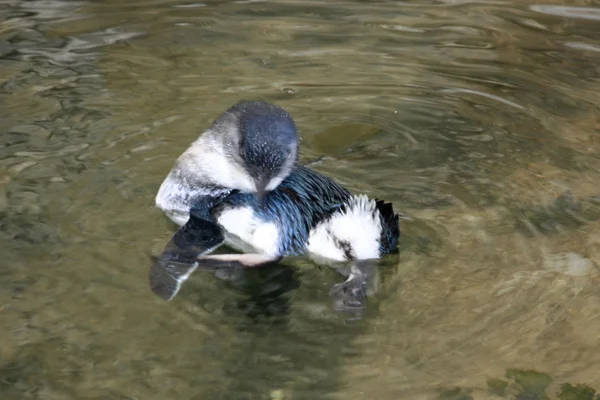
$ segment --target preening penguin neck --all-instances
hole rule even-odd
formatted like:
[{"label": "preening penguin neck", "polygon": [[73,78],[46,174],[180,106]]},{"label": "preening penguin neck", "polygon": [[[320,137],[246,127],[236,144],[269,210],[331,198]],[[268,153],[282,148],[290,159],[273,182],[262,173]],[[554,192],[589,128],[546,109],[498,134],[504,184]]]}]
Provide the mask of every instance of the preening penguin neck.
[{"label": "preening penguin neck", "polygon": [[273,190],[291,173],[297,160],[298,148],[298,133],[294,122],[290,115],[282,108],[269,103],[257,101],[242,101],[225,111],[179,158],[160,188],[156,198],[156,205],[167,213],[179,225],[192,206],[199,196],[217,196],[236,190],[248,193],[256,193],[261,197]]}]

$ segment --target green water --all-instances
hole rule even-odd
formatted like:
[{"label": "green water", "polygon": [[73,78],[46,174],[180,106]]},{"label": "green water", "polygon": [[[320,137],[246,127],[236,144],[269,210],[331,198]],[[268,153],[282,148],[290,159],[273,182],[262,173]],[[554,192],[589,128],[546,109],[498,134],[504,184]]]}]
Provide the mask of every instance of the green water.
[{"label": "green water", "polygon": [[[600,386],[600,294],[598,287],[600,252],[600,5],[596,1],[555,3],[488,1],[270,1],[31,1],[2,1],[0,12],[0,399],[7,399],[310,399],[592,399]],[[401,251],[381,264],[377,291],[370,299],[363,319],[350,322],[332,310],[328,289],[342,278],[333,270],[317,267],[301,258],[227,280],[197,271],[172,303],[165,303],[151,294],[147,278],[151,255],[158,253],[175,228],[154,205],[155,193],[179,154],[225,109],[241,99],[262,99],[281,105],[293,115],[302,134],[302,160],[354,190],[391,201],[402,214]]]}]

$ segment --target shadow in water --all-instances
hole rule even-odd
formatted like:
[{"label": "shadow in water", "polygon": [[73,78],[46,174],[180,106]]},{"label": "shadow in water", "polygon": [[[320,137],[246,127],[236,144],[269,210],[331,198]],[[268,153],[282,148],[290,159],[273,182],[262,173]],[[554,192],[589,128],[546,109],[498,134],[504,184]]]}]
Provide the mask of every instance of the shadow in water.
[{"label": "shadow in water", "polygon": [[[236,332],[236,337],[227,344],[217,339],[210,343],[198,344],[198,349],[190,349],[191,352],[218,352],[220,361],[215,366],[214,372],[221,382],[217,387],[201,384],[194,398],[225,399],[284,398],[293,393],[294,399],[319,399],[323,393],[335,392],[343,383],[342,367],[347,357],[358,354],[359,350],[352,345],[355,338],[366,330],[369,317],[365,314],[364,319],[358,320],[348,313],[331,308],[336,302],[328,289],[344,275],[332,268],[299,268],[283,262],[258,268],[235,269],[197,270],[177,298],[169,307],[179,307],[180,302],[190,302],[202,309],[209,309],[211,322],[230,327]],[[217,305],[216,309],[206,305],[211,302]],[[224,345],[228,351],[219,351]]]},{"label": "shadow in water", "polygon": [[[153,257],[150,275],[150,286],[155,295],[169,301],[175,296],[167,298],[162,294],[164,287],[157,284],[157,280],[163,282],[169,280],[178,287],[173,291],[177,293],[181,284],[189,278],[192,273],[205,274],[209,273],[226,283],[225,287],[233,291],[239,299],[233,309],[243,311],[246,316],[253,320],[273,317],[280,320],[290,313],[290,292],[300,287],[301,275],[298,268],[289,264],[273,263],[253,268],[234,265],[229,262],[213,265],[189,261],[184,263],[170,248],[157,257]],[[351,263],[346,263],[329,268],[346,280],[332,285],[328,292],[332,302],[331,306],[334,312],[351,320],[362,318],[367,302],[367,296],[376,293],[375,284],[379,275],[378,260],[362,260]]]},{"label": "shadow in water", "polygon": [[276,322],[283,323],[291,311],[290,306],[291,299],[290,292],[300,287],[300,276],[297,268],[282,264],[274,264],[260,268],[237,270],[233,272],[229,270],[217,270],[215,274],[218,278],[226,280],[228,288],[236,292],[240,296],[228,311],[235,313],[240,312],[255,322],[266,318]]}]

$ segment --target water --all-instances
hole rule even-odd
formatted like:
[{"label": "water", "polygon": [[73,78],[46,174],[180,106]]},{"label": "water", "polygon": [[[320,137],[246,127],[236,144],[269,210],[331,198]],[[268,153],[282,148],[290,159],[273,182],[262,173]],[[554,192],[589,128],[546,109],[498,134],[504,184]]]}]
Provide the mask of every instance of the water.
[{"label": "water", "polygon": [[[415,1],[411,2],[229,1],[5,1],[0,1],[0,255],[0,394],[2,399],[538,399],[591,399],[599,388],[600,300],[597,287],[600,261],[599,120],[600,4],[594,2]],[[361,321],[349,321],[332,311],[328,289],[342,277],[299,258],[228,281],[198,271],[174,301],[165,304],[151,294],[147,281],[150,256],[158,253],[175,228],[153,205],[154,194],[176,158],[219,113],[242,98],[268,100],[287,108],[301,129],[304,161],[350,188],[392,201],[403,214],[400,253],[385,260],[379,271],[379,287]]]}]

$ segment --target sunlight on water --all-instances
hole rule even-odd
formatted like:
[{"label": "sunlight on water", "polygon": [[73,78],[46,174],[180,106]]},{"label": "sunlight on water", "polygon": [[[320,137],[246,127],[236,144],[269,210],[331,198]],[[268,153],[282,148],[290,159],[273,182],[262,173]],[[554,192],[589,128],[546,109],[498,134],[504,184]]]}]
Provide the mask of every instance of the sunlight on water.
[{"label": "sunlight on water", "polygon": [[[600,300],[597,289],[600,259],[599,116],[600,9],[592,2],[551,3],[490,1],[342,2],[296,1],[12,1],[0,1],[0,254],[0,399],[93,399],[594,399],[594,390],[600,390]],[[377,288],[362,319],[353,322],[333,312],[329,288],[342,279],[336,272],[295,257],[278,266],[227,277],[197,271],[172,303],[163,303],[148,288],[150,257],[160,251],[175,229],[154,205],[155,193],[179,154],[226,108],[241,99],[263,99],[285,107],[294,117],[302,133],[302,160],[351,189],[393,202],[402,215],[400,252],[382,262]]]}]

